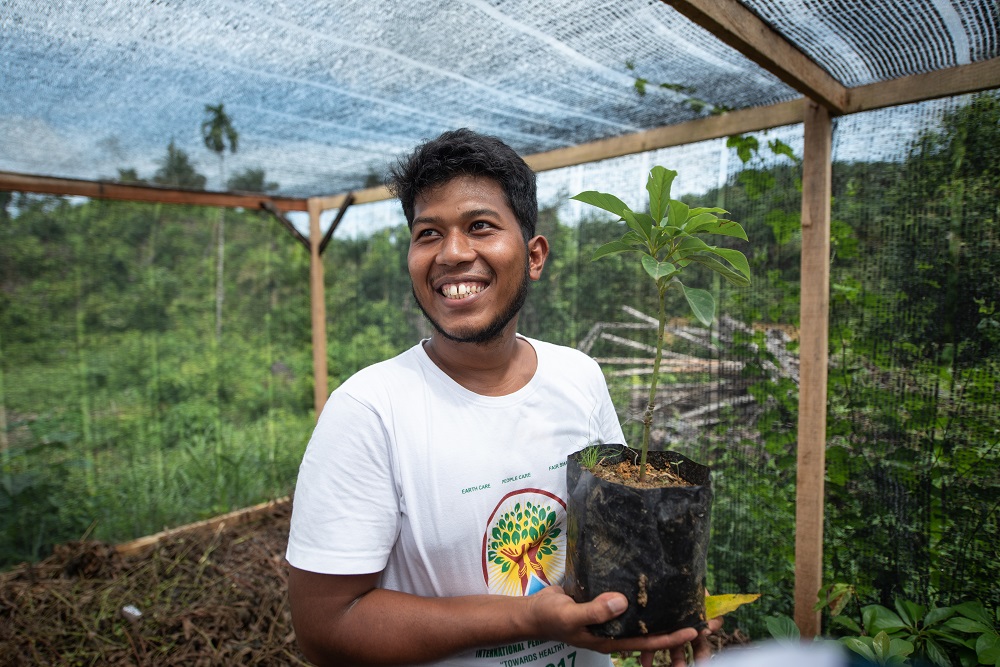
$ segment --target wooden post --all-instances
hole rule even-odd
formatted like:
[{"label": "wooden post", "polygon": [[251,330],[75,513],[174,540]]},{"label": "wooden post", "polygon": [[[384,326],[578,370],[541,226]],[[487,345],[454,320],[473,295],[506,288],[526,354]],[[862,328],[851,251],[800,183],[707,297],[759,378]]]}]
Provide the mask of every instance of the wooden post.
[{"label": "wooden post", "polygon": [[829,309],[832,123],[828,109],[813,102],[807,102],[804,123],[803,175],[801,221],[802,227],[800,323],[800,384],[797,458],[794,617],[803,639],[811,638],[820,633],[820,613],[814,610],[823,575],[823,541]]},{"label": "wooden post", "polygon": [[320,229],[321,202],[317,199],[309,198],[307,205],[310,221],[310,289],[314,380],[314,398],[315,414],[317,421],[328,397],[328,377],[324,275],[320,251],[322,236]]}]

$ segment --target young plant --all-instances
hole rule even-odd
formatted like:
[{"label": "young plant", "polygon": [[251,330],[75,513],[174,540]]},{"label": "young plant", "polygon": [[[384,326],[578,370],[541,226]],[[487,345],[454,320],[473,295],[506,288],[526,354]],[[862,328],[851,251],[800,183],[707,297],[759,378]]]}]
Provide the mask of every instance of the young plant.
[{"label": "young plant", "polygon": [[666,294],[673,288],[681,290],[695,317],[707,327],[715,320],[716,301],[709,291],[686,286],[681,280],[684,269],[693,263],[708,267],[736,286],[750,285],[750,269],[746,256],[738,250],[709,245],[701,237],[709,235],[722,235],[747,240],[746,233],[739,223],[717,217],[728,212],[720,208],[692,208],[680,201],[670,198],[670,189],[677,172],[658,166],[651,169],[646,187],[649,197],[649,213],[635,212],[614,195],[593,191],[583,192],[571,198],[618,215],[629,228],[620,239],[605,244],[594,253],[592,260],[623,252],[639,253],[642,266],[657,286],[659,311],[655,358],[648,402],[644,414],[640,466],[640,481],[645,481],[647,456],[666,321]]},{"label": "young plant", "polygon": [[615,449],[604,447],[599,444],[593,444],[581,451],[579,460],[582,467],[588,470],[592,470],[603,462],[605,458],[615,453]]}]

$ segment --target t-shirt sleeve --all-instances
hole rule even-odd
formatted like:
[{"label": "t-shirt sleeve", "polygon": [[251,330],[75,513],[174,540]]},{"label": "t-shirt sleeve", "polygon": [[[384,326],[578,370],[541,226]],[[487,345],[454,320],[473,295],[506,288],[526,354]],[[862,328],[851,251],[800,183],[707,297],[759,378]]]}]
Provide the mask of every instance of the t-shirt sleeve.
[{"label": "t-shirt sleeve", "polygon": [[602,371],[598,366],[595,382],[600,383],[597,389],[599,397],[599,422],[601,431],[599,439],[602,444],[626,444],[620,420],[613,403]]},{"label": "t-shirt sleeve", "polygon": [[337,391],[331,396],[323,411],[304,454],[296,484],[286,558],[296,568],[324,574],[364,574],[380,572],[384,569],[400,529],[399,499],[392,466],[391,446],[382,421],[370,406],[343,391]]}]

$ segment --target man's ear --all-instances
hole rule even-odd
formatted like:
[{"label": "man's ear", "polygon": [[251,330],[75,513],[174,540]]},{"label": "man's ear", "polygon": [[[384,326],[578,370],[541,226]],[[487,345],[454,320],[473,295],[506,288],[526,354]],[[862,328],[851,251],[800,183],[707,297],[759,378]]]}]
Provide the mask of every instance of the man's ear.
[{"label": "man's ear", "polygon": [[547,239],[544,236],[538,235],[529,240],[527,246],[528,251],[529,273],[530,280],[536,281],[540,279],[544,265],[549,253],[549,247]]}]

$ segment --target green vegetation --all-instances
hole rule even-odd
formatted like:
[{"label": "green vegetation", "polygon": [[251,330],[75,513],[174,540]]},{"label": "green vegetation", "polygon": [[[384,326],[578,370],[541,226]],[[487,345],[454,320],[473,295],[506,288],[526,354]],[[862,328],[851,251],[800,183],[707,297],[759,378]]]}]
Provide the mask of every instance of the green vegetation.
[{"label": "green vegetation", "polygon": [[[991,614],[980,601],[970,601],[950,606],[927,606],[896,597],[891,608],[877,604],[861,605],[853,586],[838,583],[824,587],[815,608],[828,611],[831,637],[873,664],[882,665],[901,665],[920,664],[940,667],[986,665],[1000,665],[1000,611]],[[799,642],[800,634],[793,621],[785,616],[768,618],[767,624],[770,635],[779,640]],[[829,641],[821,637],[816,641]]]}]

